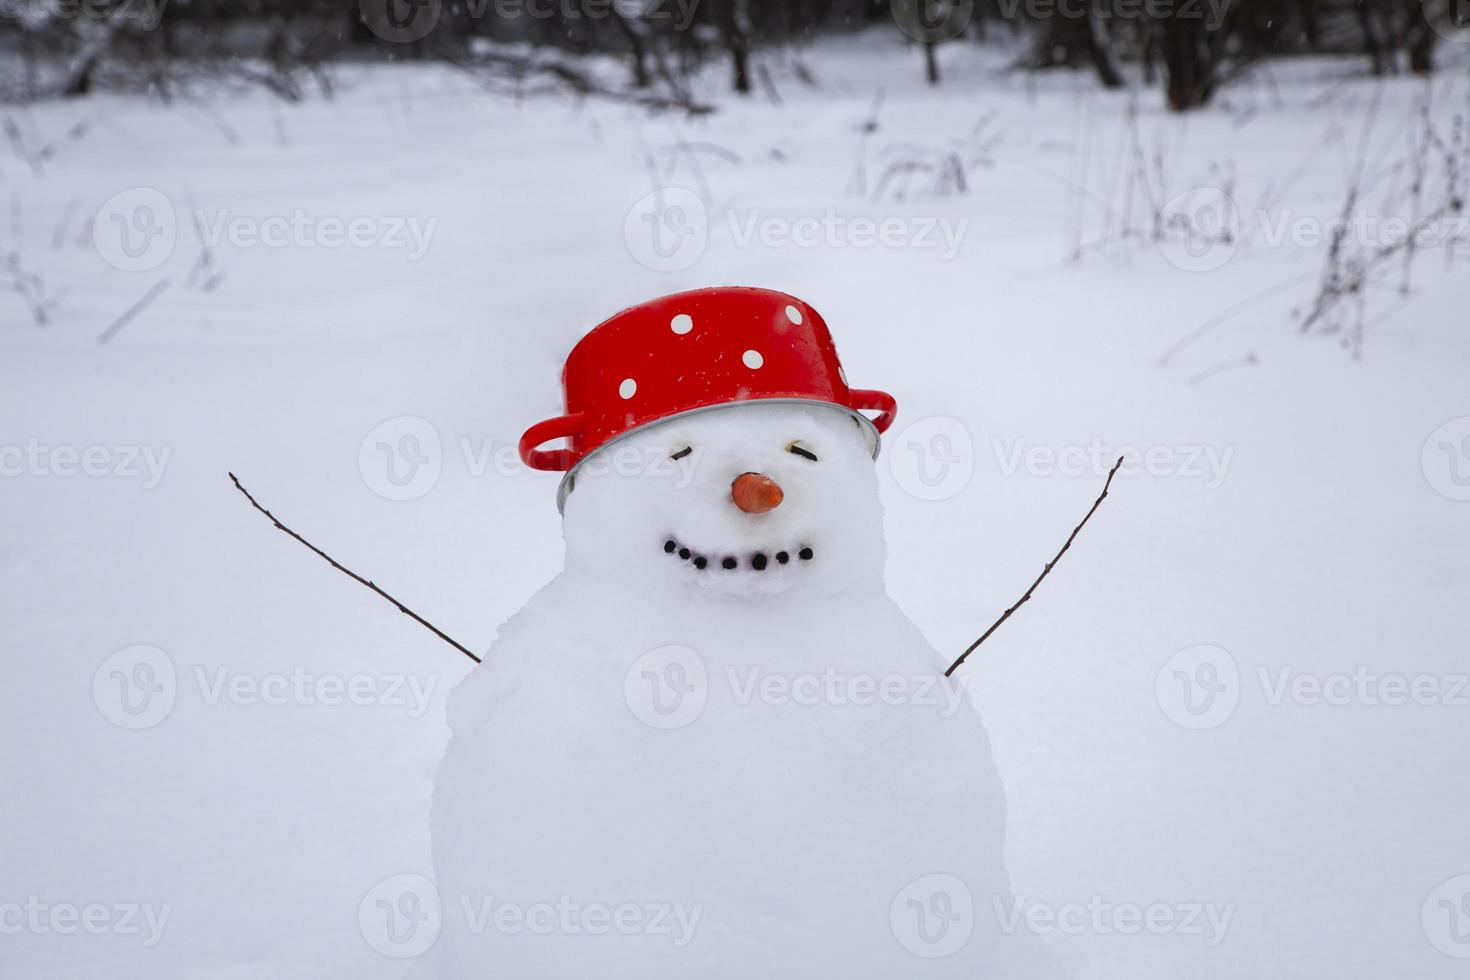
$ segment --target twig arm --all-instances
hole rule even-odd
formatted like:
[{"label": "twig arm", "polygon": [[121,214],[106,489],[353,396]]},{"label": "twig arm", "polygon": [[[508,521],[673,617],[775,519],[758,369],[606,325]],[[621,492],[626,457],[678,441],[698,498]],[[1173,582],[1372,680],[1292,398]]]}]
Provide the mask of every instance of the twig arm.
[{"label": "twig arm", "polygon": [[285,525],[258,502],[232,472],[228,474],[234,485],[246,498],[255,509],[271,520],[275,527],[287,534],[327,562],[335,569],[343,573],[394,605],[400,612],[409,617],[476,663],[481,663],[481,658],[453,639],[371,581],[344,567],[328,554]]},{"label": "twig arm", "polygon": [[1107,497],[1112,480],[1122,464],[1124,458],[1120,456],[1109,471],[1103,490],[1081,521],[1072,531],[1059,551],[1047,564],[1021,597],[1011,606],[973,643],[969,646],[945,672],[945,676],[949,677],[964,663],[968,656],[996,631],[1006,620],[1031,598],[1035,590],[1041,582],[1053,569],[1070,547],[1082,529]]}]

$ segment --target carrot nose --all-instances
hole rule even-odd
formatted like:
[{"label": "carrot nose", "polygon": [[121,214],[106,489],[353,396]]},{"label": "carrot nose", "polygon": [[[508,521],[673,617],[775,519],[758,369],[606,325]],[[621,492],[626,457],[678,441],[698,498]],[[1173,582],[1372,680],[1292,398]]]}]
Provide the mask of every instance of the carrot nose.
[{"label": "carrot nose", "polygon": [[732,485],[731,495],[736,506],[746,513],[756,514],[768,512],[779,506],[784,498],[784,494],[779,484],[769,477],[759,473],[747,472],[736,478]]}]

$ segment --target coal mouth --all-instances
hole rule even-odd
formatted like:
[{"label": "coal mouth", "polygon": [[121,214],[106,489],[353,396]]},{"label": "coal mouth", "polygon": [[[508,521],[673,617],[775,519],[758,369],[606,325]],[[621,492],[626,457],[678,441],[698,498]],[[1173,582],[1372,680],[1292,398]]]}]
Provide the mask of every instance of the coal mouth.
[{"label": "coal mouth", "polygon": [[682,544],[674,537],[664,539],[662,546],[664,553],[680,561],[689,563],[694,569],[701,571],[712,569],[727,571],[747,570],[761,572],[796,563],[808,562],[814,560],[814,549],[809,546],[801,546],[788,550],[750,552],[740,555],[705,551]]}]

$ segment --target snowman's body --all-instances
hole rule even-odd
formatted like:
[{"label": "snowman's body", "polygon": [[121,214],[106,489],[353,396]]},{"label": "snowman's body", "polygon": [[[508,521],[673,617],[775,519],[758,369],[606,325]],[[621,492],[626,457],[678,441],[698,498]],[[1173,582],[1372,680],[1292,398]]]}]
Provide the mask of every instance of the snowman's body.
[{"label": "snowman's body", "polygon": [[[588,460],[566,505],[567,568],[515,616],[450,702],[452,739],[434,791],[434,859],[445,928],[435,953],[448,978],[778,978],[1037,977],[1049,975],[1024,935],[1003,933],[1013,906],[1003,859],[1005,805],[983,725],[962,686],[941,676],[946,663],[883,592],[881,519],[874,468],[859,424],[831,407],[751,404],[679,417],[634,433]],[[745,472],[765,474],[785,491],[780,507],[753,515],[731,504],[731,480]]]}]

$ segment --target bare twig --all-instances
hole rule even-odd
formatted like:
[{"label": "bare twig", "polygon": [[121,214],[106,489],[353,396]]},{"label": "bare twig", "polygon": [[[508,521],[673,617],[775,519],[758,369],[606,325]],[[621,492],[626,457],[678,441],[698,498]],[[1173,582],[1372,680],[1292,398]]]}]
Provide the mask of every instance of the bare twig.
[{"label": "bare twig", "polygon": [[46,327],[50,321],[50,316],[60,299],[60,294],[51,294],[43,277],[24,268],[18,253],[0,253],[0,272],[9,278],[0,280],[0,284],[6,284],[17,294],[27,307],[35,324],[40,327]]},{"label": "bare twig", "polygon": [[[1368,291],[1381,283],[1397,264],[1400,295],[1409,295],[1414,263],[1422,251],[1432,248],[1444,249],[1447,259],[1464,240],[1463,232],[1456,229],[1465,204],[1464,170],[1470,158],[1470,144],[1462,139],[1464,115],[1454,117],[1454,135],[1447,144],[1434,124],[1427,96],[1418,117],[1419,130],[1408,135],[1409,155],[1382,168],[1375,177],[1367,168],[1369,118],[1348,182],[1345,200],[1333,235],[1329,241],[1316,295],[1298,327],[1301,332],[1338,333],[1344,346],[1355,357],[1361,356],[1367,323]],[[1407,172],[1410,182],[1406,233],[1375,242],[1371,229],[1359,226],[1358,205],[1375,182]],[[1425,182],[1436,173],[1443,177],[1443,190],[1431,197],[1426,197]],[[1391,213],[1399,207],[1397,191],[1391,189],[1383,208]]]},{"label": "bare twig", "polygon": [[680,136],[677,143],[659,148],[666,152],[678,151],[693,159],[694,153],[706,153],[727,163],[738,164],[742,162],[741,156],[737,153],[722,145],[709,141],[700,141],[690,142]]},{"label": "bare twig", "polygon": [[160,279],[147,293],[126,310],[101,333],[97,336],[96,341],[99,345],[105,345],[149,306],[170,286],[171,282],[168,278]]},{"label": "bare twig", "polygon": [[217,268],[214,248],[209,242],[200,216],[201,210],[190,193],[188,200],[191,223],[200,247],[199,253],[190,269],[186,282],[186,286],[199,288],[205,292],[212,292],[224,278],[225,273]]},{"label": "bare twig", "polygon": [[402,613],[406,615],[476,663],[481,663],[481,658],[470,651],[371,581],[346,568],[321,549],[309,542],[301,535],[285,525],[255,499],[232,472],[228,474],[236,489],[240,491],[255,509],[271,520],[275,527],[290,536],[327,562],[335,569],[345,574],[392,604]]},{"label": "bare twig", "polygon": [[[702,198],[707,201],[713,201],[713,196],[698,157],[690,149],[677,126],[671,126],[678,140],[674,149],[687,160],[691,173],[699,185]],[[679,156],[672,152],[668,156],[665,167],[664,177],[659,186],[667,186],[668,179],[672,176]]]},{"label": "bare twig", "polygon": [[867,197],[867,165],[866,161],[868,145],[873,136],[880,128],[879,117],[886,91],[880,87],[875,94],[868,116],[860,125],[858,129],[859,134],[855,150],[856,156],[853,174],[849,189],[850,193],[863,197]]},{"label": "bare twig", "polygon": [[[33,146],[14,118],[8,115],[0,123],[0,128],[15,153],[26,162],[34,175],[42,175],[45,166],[55,158],[63,146],[81,140],[91,128],[91,119],[85,118],[72,125],[62,137],[54,141],[46,141],[39,133],[35,134],[39,144]],[[31,129],[36,131],[33,123]]]},{"label": "bare twig", "polygon": [[26,162],[34,175],[40,175],[42,171],[41,162],[29,148],[19,127],[12,116],[6,116],[0,123],[0,128],[15,154]]},{"label": "bare twig", "polygon": [[1020,598],[1011,606],[975,641],[967,648],[945,672],[945,676],[949,677],[964,663],[968,656],[996,631],[1007,619],[1032,597],[1035,590],[1041,582],[1052,570],[1068,550],[1081,530],[1097,510],[1108,495],[1111,482],[1121,466],[1124,458],[1120,456],[1110,470],[1103,489],[1079,524],[1074,528],[1064,544]]},{"label": "bare twig", "polygon": [[1316,277],[1318,272],[1306,272],[1292,277],[1251,295],[1212,317],[1173,344],[1161,354],[1157,362],[1160,367],[1167,367],[1174,357],[1199,339],[1236,315],[1277,293],[1293,288],[1302,281]]},{"label": "bare twig", "polygon": [[50,247],[54,250],[59,250],[64,246],[68,232],[77,209],[81,203],[79,198],[73,197],[68,202],[53,231]]},{"label": "bare twig", "polygon": [[1257,366],[1260,362],[1253,351],[1249,351],[1242,357],[1236,358],[1221,362],[1204,369],[1187,378],[1185,383],[1192,386],[1197,385],[1208,379],[1224,372],[1241,368]]},{"label": "bare twig", "polygon": [[774,80],[767,66],[763,62],[756,65],[755,73],[763,88],[772,104],[781,105],[783,101],[775,85]]},{"label": "bare twig", "polygon": [[473,54],[448,59],[451,65],[467,73],[487,88],[503,91],[508,87],[519,93],[529,81],[538,83],[536,92],[568,90],[579,96],[598,97],[655,111],[681,110],[693,117],[714,112],[713,106],[696,100],[686,91],[672,87],[668,93],[622,89],[608,85],[569,62],[549,57],[529,56],[507,47],[495,50],[480,46]]}]

